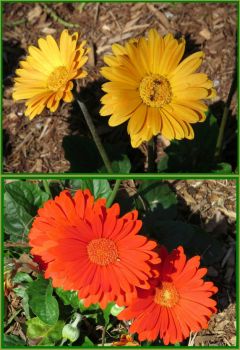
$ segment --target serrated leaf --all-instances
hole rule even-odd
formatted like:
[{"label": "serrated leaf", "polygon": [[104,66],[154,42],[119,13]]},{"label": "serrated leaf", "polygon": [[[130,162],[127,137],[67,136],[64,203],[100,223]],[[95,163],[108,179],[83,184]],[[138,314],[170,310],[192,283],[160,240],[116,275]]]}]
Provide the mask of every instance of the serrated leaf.
[{"label": "serrated leaf", "polygon": [[36,317],[27,321],[27,336],[31,339],[39,339],[40,337],[40,343],[39,341],[38,345],[54,345],[59,341],[62,339],[62,330],[64,325],[64,321],[58,320],[55,324],[51,325],[46,324],[43,322],[37,317]]},{"label": "serrated leaf", "polygon": [[69,181],[69,184],[71,188],[75,190],[80,189],[84,190],[85,189],[89,189],[94,196],[95,199],[102,198],[108,198],[112,191],[110,186],[108,180],[102,179],[74,179]]},{"label": "serrated leaf", "polygon": [[[126,174],[130,173],[131,168],[131,164],[129,159],[127,155],[125,154],[123,154],[119,160],[112,161],[111,166],[114,174],[115,173]],[[100,172],[103,173],[107,173],[105,166],[104,166],[100,168]]]},{"label": "serrated leaf", "polygon": [[58,319],[59,315],[59,310],[58,303],[55,297],[52,296],[53,290],[50,280],[45,279],[39,275],[38,279],[32,282],[29,286],[27,291],[29,296],[29,305],[34,314],[39,317],[41,321],[47,324],[52,325],[56,323]]},{"label": "serrated leaf", "polygon": [[13,242],[26,239],[27,234],[31,225],[33,218],[36,214],[39,207],[42,206],[45,201],[49,199],[48,194],[44,192],[35,184],[30,182],[22,181],[15,181],[5,185],[4,202],[4,216],[5,232],[10,235],[10,238]]},{"label": "serrated leaf", "polygon": [[74,309],[79,308],[80,304],[81,304],[80,299],[79,299],[76,291],[66,291],[60,288],[56,288],[55,290],[57,294],[61,299],[63,301],[64,305],[71,305]]},{"label": "serrated leaf", "polygon": [[[176,196],[169,186],[169,185],[160,181],[146,180],[140,184],[138,191],[139,196],[143,199],[147,208],[146,215],[146,219],[149,219],[150,221],[158,219],[174,219],[177,214],[177,210],[176,206],[177,202]],[[142,201],[137,201],[137,207],[139,210],[144,209],[142,206]]]}]

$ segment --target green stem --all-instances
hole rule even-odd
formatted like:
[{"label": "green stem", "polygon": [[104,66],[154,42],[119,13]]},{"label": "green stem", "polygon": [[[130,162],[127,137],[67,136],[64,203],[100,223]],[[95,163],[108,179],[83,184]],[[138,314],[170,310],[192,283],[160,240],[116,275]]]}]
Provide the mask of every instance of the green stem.
[{"label": "green stem", "polygon": [[229,110],[227,103],[224,108],[223,114],[219,130],[218,138],[217,140],[215,152],[215,157],[217,161],[221,158],[221,154],[223,143],[224,134],[227,121]]},{"label": "green stem", "polygon": [[148,143],[148,172],[151,173],[155,172],[155,151],[154,142],[154,138],[152,138]]},{"label": "green stem", "polygon": [[45,190],[45,192],[49,194],[50,198],[52,198],[52,194],[49,186],[48,180],[42,180],[43,185]]},{"label": "green stem", "polygon": [[116,195],[121,183],[121,179],[117,179],[114,185],[114,187],[110,196],[108,197],[106,205],[109,208],[111,206],[116,196]]},{"label": "green stem", "polygon": [[104,164],[108,173],[113,173],[112,167],[108,157],[101,141],[98,135],[94,125],[92,121],[91,117],[84,103],[80,101],[77,98],[77,102],[84,116],[86,122],[88,126],[93,137],[93,139],[100,154],[102,158]]}]

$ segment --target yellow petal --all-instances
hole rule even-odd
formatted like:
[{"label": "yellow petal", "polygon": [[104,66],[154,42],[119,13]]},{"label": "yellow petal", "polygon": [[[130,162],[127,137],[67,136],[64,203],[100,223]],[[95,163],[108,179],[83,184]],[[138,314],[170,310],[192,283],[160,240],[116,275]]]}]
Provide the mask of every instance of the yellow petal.
[{"label": "yellow petal", "polygon": [[170,79],[175,76],[176,79],[177,77],[180,79],[185,76],[189,75],[196,71],[202,63],[202,60],[204,56],[204,53],[200,51],[191,55],[182,61],[168,76],[169,80]]},{"label": "yellow petal", "polygon": [[161,115],[158,108],[150,108],[152,107],[148,108],[147,117],[147,125],[152,131],[153,135],[155,135],[159,134],[162,126],[162,120]]},{"label": "yellow petal", "polygon": [[139,131],[142,127],[145,121],[147,109],[147,106],[144,104],[140,104],[140,106],[133,112],[129,121],[127,129],[129,134],[132,135],[133,135],[139,132]]},{"label": "yellow petal", "polygon": [[185,90],[174,92],[174,99],[179,101],[183,99],[184,100],[199,100],[207,98],[209,93],[207,89],[198,87],[193,87],[191,88],[186,88]]},{"label": "yellow petal", "polygon": [[167,112],[173,116],[177,119],[181,119],[190,123],[195,123],[199,121],[199,116],[197,112],[185,106],[180,105],[182,104],[176,104],[172,103],[169,105],[167,105],[163,107],[163,110]]}]

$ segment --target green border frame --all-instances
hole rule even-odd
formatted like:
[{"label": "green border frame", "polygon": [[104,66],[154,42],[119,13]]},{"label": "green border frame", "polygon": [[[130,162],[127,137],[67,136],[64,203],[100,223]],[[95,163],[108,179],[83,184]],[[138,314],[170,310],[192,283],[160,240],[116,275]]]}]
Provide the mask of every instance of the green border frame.
[{"label": "green border frame", "polygon": [[[237,159],[238,169],[238,173],[234,174],[219,175],[215,174],[200,173],[184,174],[169,173],[161,174],[132,174],[113,174],[109,175],[103,174],[90,174],[60,173],[56,174],[52,173],[36,173],[32,174],[28,173],[22,174],[14,174],[3,172],[3,149],[2,145],[3,137],[3,128],[1,128],[0,137],[0,160],[1,164],[0,183],[0,191],[1,199],[0,214],[3,219],[3,199],[4,181],[9,179],[27,179],[31,180],[56,179],[68,178],[97,179],[106,179],[110,180],[119,179],[140,179],[144,180],[151,179],[161,180],[168,179],[175,179],[196,180],[207,179],[218,180],[222,179],[227,180],[236,180],[236,195],[237,200],[236,207],[237,214],[236,227],[236,277],[236,287],[237,291],[236,296],[236,304],[238,308],[236,308],[236,331],[237,339],[236,346],[209,346],[208,349],[224,349],[226,348],[239,349],[240,345],[239,341],[239,294],[240,290],[239,279],[239,263],[240,265],[239,256],[239,212],[240,208],[239,204],[240,192],[239,153],[240,146],[239,127],[238,123],[238,139],[237,143],[238,153]],[[229,3],[237,5],[238,19],[237,25],[238,23],[237,39],[239,40],[240,36],[239,34],[240,20],[240,1],[232,0],[224,1],[226,0],[171,0],[167,1],[161,0],[148,0],[143,1],[133,0],[113,0],[115,1],[102,0],[101,2],[125,3],[148,2],[156,3],[160,2],[167,3],[188,3],[192,2],[199,3],[218,3],[220,4]],[[22,349],[26,348],[41,349],[50,349],[54,348],[65,349],[69,349],[69,347],[63,346],[44,347],[38,346],[19,346],[5,347],[3,340],[3,332],[2,330],[0,341],[0,349]],[[65,2],[67,3],[82,2],[81,0],[77,1],[65,0],[61,1],[57,0],[47,1],[48,0],[38,1],[28,0],[16,1],[12,0],[6,1],[0,0],[1,14],[1,20],[2,18],[2,4],[9,3],[30,3],[43,2],[50,3]],[[1,259],[1,316],[0,321],[3,326],[4,313],[3,276],[3,259]],[[238,44],[237,57],[237,88],[239,85],[239,70],[240,48]],[[3,257],[4,247],[3,232],[4,220],[2,220],[1,227],[1,252]],[[156,347],[149,346],[140,348],[159,348],[176,349],[176,346],[164,346]],[[181,349],[195,348],[198,349],[203,349],[205,348],[200,346],[196,347],[195,346],[189,347],[181,346]],[[3,37],[2,32],[2,25],[0,29],[1,40],[0,47],[2,53],[2,41]],[[237,100],[240,101],[240,93],[238,88],[237,93]],[[100,347],[81,347],[81,349],[89,348],[96,349]],[[1,78],[3,75],[2,59],[1,61]],[[86,2],[96,3],[100,1],[91,0]],[[1,90],[1,106],[2,108],[2,103],[3,91]],[[137,348],[135,347],[118,347],[121,348]],[[237,109],[237,114],[239,117],[239,106]]]}]

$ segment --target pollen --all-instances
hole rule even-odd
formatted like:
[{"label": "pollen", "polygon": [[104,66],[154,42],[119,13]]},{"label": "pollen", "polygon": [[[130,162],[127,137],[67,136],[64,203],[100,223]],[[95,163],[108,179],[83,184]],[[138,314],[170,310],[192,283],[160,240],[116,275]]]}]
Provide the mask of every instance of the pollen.
[{"label": "pollen", "polygon": [[156,74],[152,74],[144,77],[141,82],[139,88],[140,97],[141,97],[143,102],[148,106],[158,108],[170,103],[172,99],[172,93],[171,86],[168,80],[164,77],[160,75]]},{"label": "pollen", "polygon": [[55,68],[49,76],[47,81],[47,85],[50,90],[55,92],[59,90],[62,86],[65,86],[68,80],[68,73],[67,69],[63,66],[58,66],[60,67]]},{"label": "pollen", "polygon": [[101,239],[95,239],[91,241],[90,242],[87,247],[87,250],[89,258],[91,262],[102,266],[108,265],[117,261],[119,261],[118,252],[116,245],[112,240],[104,238],[99,238]]},{"label": "pollen", "polygon": [[170,307],[170,308],[174,306],[178,303],[179,299],[179,294],[176,288],[173,283],[169,282],[162,282],[162,284],[160,288],[156,288],[156,291],[154,299],[155,303],[165,307]]}]

